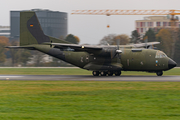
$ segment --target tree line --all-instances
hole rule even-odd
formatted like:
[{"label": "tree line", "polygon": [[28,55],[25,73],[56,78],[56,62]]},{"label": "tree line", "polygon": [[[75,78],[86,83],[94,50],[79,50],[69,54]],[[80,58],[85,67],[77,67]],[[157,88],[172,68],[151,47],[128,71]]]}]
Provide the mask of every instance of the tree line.
[{"label": "tree line", "polygon": [[[139,33],[135,30],[131,32],[131,36],[129,37],[128,35],[124,34],[117,35],[115,34],[110,34],[102,38],[99,43],[101,45],[114,45],[121,44],[119,45],[133,44],[146,42],[147,39],[149,43],[150,42],[154,42],[157,41],[161,43],[158,45],[156,45],[157,49],[163,51],[170,57],[178,63],[180,64],[180,29],[161,29],[154,31],[153,29],[149,29],[145,34],[143,37],[139,35]],[[9,41],[9,39],[3,36],[0,36],[0,66],[73,66],[60,60],[52,57],[49,57],[43,53],[37,51],[33,51],[22,49],[8,49],[4,47],[7,46],[18,46],[19,44],[18,40],[14,41]],[[72,35],[74,34],[68,34],[64,40],[68,41],[74,44],[78,44],[81,42],[80,41],[79,37]],[[49,60],[50,58],[49,62],[46,62],[48,58]]]}]

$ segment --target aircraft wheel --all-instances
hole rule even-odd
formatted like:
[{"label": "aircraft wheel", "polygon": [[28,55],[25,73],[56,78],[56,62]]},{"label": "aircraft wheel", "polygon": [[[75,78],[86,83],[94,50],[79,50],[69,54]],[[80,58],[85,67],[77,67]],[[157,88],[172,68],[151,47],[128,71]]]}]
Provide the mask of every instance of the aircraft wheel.
[{"label": "aircraft wheel", "polygon": [[163,74],[163,72],[162,71],[158,71],[157,73],[156,71],[157,76],[162,76]]},{"label": "aircraft wheel", "polygon": [[121,75],[121,71],[116,71],[115,74],[115,76],[120,76]]},{"label": "aircraft wheel", "polygon": [[101,71],[101,76],[106,76],[107,73],[105,71]]},{"label": "aircraft wheel", "polygon": [[108,76],[113,76],[113,72],[112,71],[108,71]]},{"label": "aircraft wheel", "polygon": [[92,72],[93,76],[99,76],[99,71],[94,71]]}]

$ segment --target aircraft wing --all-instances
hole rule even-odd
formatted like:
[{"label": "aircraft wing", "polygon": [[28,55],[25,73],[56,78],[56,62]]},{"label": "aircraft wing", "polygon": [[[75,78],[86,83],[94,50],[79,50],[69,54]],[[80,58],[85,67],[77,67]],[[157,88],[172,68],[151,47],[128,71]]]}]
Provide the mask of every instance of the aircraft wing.
[{"label": "aircraft wing", "polygon": [[68,47],[75,50],[76,51],[83,51],[96,50],[102,50],[103,48],[99,46],[85,45],[70,44],[54,43],[50,43],[48,44],[53,45],[57,48],[68,48]]},{"label": "aircraft wing", "polygon": [[[103,46],[87,45],[83,45],[71,44],[55,43],[43,43],[46,44],[55,46],[55,48],[61,48],[59,49],[68,48],[74,49],[74,51],[82,51],[91,52],[95,52],[101,50],[105,47],[116,47],[116,45]],[[156,44],[160,44],[160,42],[150,42],[146,43],[142,43],[129,45],[120,45],[120,47],[131,48],[139,48],[147,46],[147,48]]]},{"label": "aircraft wing", "polygon": [[142,47],[146,47],[147,46],[148,47],[156,44],[160,44],[160,42],[146,42],[148,43],[144,43],[134,44],[130,46],[138,48]]}]

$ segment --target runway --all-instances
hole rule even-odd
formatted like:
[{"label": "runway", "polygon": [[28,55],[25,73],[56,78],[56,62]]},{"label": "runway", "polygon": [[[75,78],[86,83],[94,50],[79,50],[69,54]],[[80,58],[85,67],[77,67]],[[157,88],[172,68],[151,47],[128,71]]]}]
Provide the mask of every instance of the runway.
[{"label": "runway", "polygon": [[51,81],[52,80],[69,81],[163,81],[176,82],[180,82],[180,76],[122,76],[100,76],[96,77],[91,75],[0,75],[0,80],[47,80]]}]

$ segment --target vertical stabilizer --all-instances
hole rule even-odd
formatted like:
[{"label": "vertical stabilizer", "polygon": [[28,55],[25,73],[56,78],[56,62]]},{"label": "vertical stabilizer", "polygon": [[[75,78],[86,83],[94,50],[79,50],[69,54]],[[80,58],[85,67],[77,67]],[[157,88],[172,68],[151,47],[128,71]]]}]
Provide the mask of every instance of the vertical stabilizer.
[{"label": "vertical stabilizer", "polygon": [[20,46],[23,46],[35,44],[41,44],[45,42],[49,42],[64,43],[69,43],[69,42],[62,40],[57,39],[49,36],[45,35],[41,27],[37,17],[35,13],[36,12],[29,11],[25,11],[27,12],[21,12],[20,15]]},{"label": "vertical stabilizer", "polygon": [[40,44],[44,42],[50,42],[50,40],[48,36],[44,35],[43,31],[42,30],[36,15],[35,12],[21,12],[20,15],[20,46],[35,44]]}]

